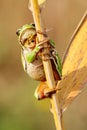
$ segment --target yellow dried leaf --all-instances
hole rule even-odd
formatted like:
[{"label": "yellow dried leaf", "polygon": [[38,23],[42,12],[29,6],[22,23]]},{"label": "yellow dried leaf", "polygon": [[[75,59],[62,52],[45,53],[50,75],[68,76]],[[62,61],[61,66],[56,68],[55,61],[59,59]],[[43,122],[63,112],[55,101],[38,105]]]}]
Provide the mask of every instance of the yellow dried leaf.
[{"label": "yellow dried leaf", "polygon": [[68,107],[75,97],[79,95],[82,91],[85,86],[87,86],[87,11],[86,13],[79,25],[74,34],[67,50],[64,58],[63,65],[63,71],[62,69],[63,76],[62,80],[58,83],[58,87],[62,89],[61,90],[59,93],[59,97],[60,105],[63,111]]}]

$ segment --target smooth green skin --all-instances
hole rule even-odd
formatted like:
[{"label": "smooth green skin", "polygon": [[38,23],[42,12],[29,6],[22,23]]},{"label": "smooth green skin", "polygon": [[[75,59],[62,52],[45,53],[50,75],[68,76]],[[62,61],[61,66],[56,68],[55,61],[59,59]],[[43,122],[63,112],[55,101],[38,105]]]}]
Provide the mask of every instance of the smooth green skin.
[{"label": "smooth green skin", "polygon": [[[35,59],[36,55],[40,50],[39,46],[36,46],[32,52],[26,54],[26,58],[28,63],[32,63]],[[25,31],[27,29],[31,29],[31,28],[35,29],[35,28],[34,24],[25,24],[25,25],[21,27],[21,28],[17,30],[16,34],[17,34],[19,38],[19,40],[21,36],[23,31]],[[23,44],[22,47],[24,48]]]},{"label": "smooth green skin", "polygon": [[[54,49],[55,53],[55,57],[57,61],[54,61],[55,67],[56,65],[56,70],[57,70],[61,78],[62,76],[62,65],[61,60],[57,51]],[[51,45],[55,48],[55,43],[51,38],[50,41],[49,41]]]},{"label": "smooth green skin", "polygon": [[21,28],[16,31],[16,33],[19,37],[19,39],[23,31],[25,31],[27,29],[31,29],[31,28],[35,29],[35,25],[33,24],[25,24],[25,25],[21,27]]},{"label": "smooth green skin", "polygon": [[26,56],[27,61],[28,63],[32,63],[35,59],[37,54],[40,50],[39,45],[38,47],[37,45],[31,53],[27,53]]}]

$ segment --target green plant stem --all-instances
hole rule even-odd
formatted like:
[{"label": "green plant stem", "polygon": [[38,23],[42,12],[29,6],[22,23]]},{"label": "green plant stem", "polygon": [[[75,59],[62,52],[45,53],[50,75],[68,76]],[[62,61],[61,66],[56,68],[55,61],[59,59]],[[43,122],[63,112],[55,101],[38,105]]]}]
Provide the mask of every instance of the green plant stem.
[{"label": "green plant stem", "polygon": [[[58,99],[58,95],[56,94],[57,93],[53,94],[51,99],[50,99],[52,106],[52,112],[54,117],[55,123],[57,130],[62,130],[61,115],[60,107]],[[31,8],[31,9],[33,16],[36,28],[37,32],[38,30],[42,32],[43,32],[43,28],[41,18],[40,11],[39,7],[38,2],[37,0],[30,0]],[[45,72],[46,78],[49,88],[51,88],[51,89],[55,87],[55,80],[53,74],[52,68],[50,60],[46,60],[48,61],[43,61],[43,64]],[[38,34],[38,37],[39,41],[43,41],[44,40],[44,36],[40,34]],[[44,51],[46,52],[50,51],[49,50],[45,48]],[[46,43],[44,43],[44,46],[46,46]]]}]

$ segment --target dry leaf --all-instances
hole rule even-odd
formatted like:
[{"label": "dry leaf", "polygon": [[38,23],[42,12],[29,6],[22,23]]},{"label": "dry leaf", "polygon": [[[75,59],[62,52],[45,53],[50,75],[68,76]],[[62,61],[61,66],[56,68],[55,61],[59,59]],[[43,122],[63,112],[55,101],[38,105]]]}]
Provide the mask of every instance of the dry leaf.
[{"label": "dry leaf", "polygon": [[58,83],[58,87],[62,89],[61,90],[59,93],[59,99],[61,107],[63,111],[67,108],[76,96],[80,94],[85,86],[87,86],[87,11],[86,13],[80,24],[74,34],[67,50],[64,58],[63,65],[63,69],[62,71],[63,75],[63,79]]}]

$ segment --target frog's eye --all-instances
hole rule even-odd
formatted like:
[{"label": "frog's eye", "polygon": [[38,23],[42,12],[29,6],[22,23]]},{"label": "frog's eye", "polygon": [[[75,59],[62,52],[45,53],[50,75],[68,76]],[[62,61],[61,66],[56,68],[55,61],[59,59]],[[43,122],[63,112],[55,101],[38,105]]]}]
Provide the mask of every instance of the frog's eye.
[{"label": "frog's eye", "polygon": [[17,36],[21,35],[20,34],[21,29],[18,29],[16,32]]},{"label": "frog's eye", "polygon": [[28,43],[29,47],[30,48],[34,48],[35,46],[35,40],[33,39]]},{"label": "frog's eye", "polygon": [[31,42],[35,42],[33,39]]}]

